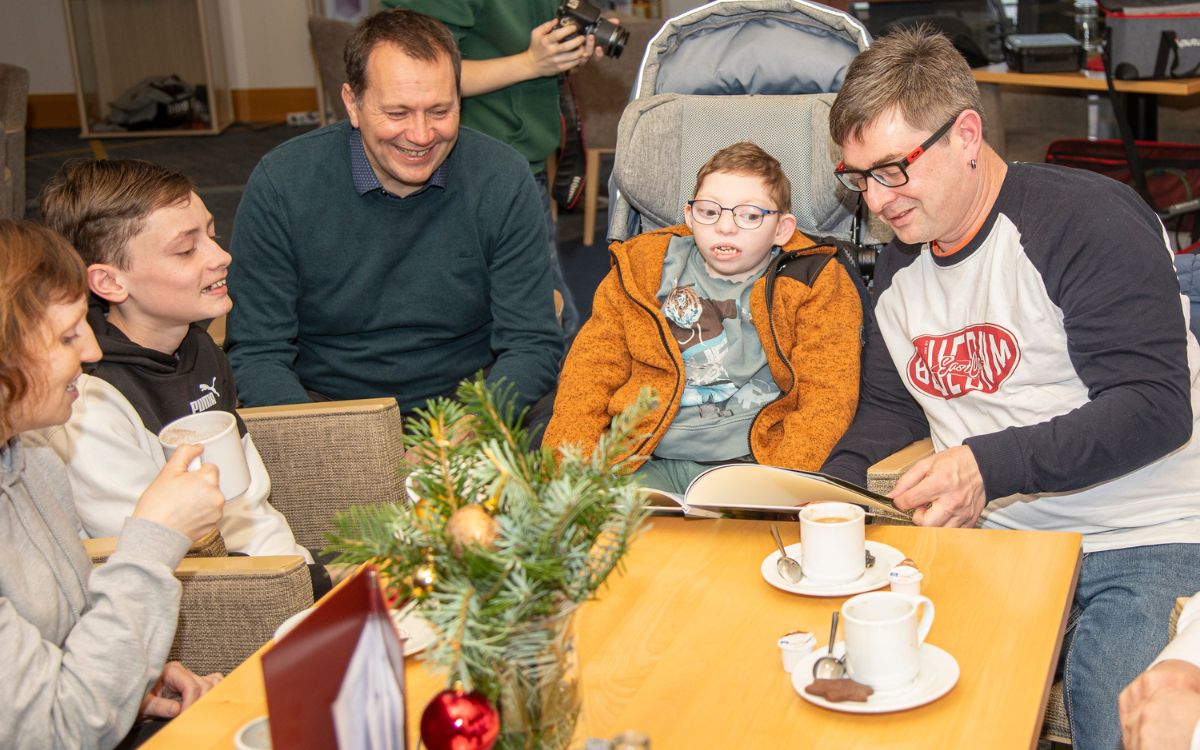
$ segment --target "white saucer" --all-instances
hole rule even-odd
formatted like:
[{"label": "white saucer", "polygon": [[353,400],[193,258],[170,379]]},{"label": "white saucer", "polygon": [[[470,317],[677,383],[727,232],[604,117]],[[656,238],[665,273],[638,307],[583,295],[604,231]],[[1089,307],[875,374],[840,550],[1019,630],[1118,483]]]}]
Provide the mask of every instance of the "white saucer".
[{"label": "white saucer", "polygon": [[[437,640],[436,632],[428,621],[416,613],[410,612],[401,619],[397,610],[391,610],[390,614],[399,636],[403,643],[403,650],[404,656],[410,656],[420,652],[432,645]],[[282,622],[273,635],[275,640],[279,640],[292,630],[312,612],[312,607],[296,613]]]},{"label": "white saucer", "polygon": [[[822,707],[841,712],[864,714],[886,713],[914,708],[931,702],[947,694],[959,680],[960,668],[954,657],[942,649],[927,643],[921,646],[919,653],[920,670],[916,681],[910,686],[903,689],[873,694],[864,702],[831,702],[822,697],[806,693],[805,688],[813,682],[812,667],[815,660],[826,653],[826,648],[819,648],[799,661],[791,676],[793,688],[807,701]],[[844,651],[844,645],[840,641],[835,648],[835,654],[840,656]]]},{"label": "white saucer", "polygon": [[[768,555],[762,562],[761,573],[764,579],[771,585],[787,592],[810,596],[825,597],[847,596],[880,588],[888,584],[889,571],[905,558],[904,553],[889,545],[868,540],[864,545],[877,558],[873,567],[867,568],[859,578],[844,583],[832,584],[815,583],[803,577],[799,583],[788,583],[779,574],[775,563],[781,555],[777,550]],[[801,543],[795,543],[786,547],[789,556],[799,561],[801,552]]]}]

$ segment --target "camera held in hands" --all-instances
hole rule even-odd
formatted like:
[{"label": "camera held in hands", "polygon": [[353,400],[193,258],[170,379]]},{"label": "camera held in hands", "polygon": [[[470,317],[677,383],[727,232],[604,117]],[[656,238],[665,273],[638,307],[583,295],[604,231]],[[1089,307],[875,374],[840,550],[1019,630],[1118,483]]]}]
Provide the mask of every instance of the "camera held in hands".
[{"label": "camera held in hands", "polygon": [[556,13],[560,26],[573,25],[577,26],[583,35],[594,35],[596,45],[607,57],[618,58],[621,54],[629,36],[628,31],[602,17],[602,11],[585,0],[564,0]]}]

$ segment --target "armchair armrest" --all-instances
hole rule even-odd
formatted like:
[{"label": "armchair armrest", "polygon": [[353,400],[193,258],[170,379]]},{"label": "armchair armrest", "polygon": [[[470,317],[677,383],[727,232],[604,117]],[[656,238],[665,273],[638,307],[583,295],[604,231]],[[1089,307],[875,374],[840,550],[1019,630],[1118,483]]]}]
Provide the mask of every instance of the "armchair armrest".
[{"label": "armchair armrest", "polygon": [[900,476],[919,460],[933,454],[934,450],[930,438],[925,438],[907,446],[876,463],[868,469],[867,488],[874,492],[885,495],[891,492]]},{"label": "armchair armrest", "polygon": [[[228,554],[223,538],[218,529],[213,529],[189,548],[186,557],[224,557]],[[94,565],[102,563],[115,552],[119,537],[106,537],[88,538],[82,540],[85,549]]]},{"label": "armchair armrest", "polygon": [[228,673],[270,639],[280,624],[288,617],[313,605],[311,580],[305,560],[298,556],[218,557],[185,558],[175,572],[183,587],[179,621],[169,658],[179,660],[199,675],[216,671]]},{"label": "armchair armrest", "polygon": [[[284,556],[186,557],[174,571],[182,586],[179,620],[169,658],[181,661],[196,673],[229,672],[272,637],[275,630],[286,618],[313,605],[311,578],[304,558],[293,555]],[[101,564],[116,547],[116,536],[82,540],[94,564]]]},{"label": "armchair armrest", "polygon": [[333,515],[353,505],[402,502],[408,498],[404,488],[402,422],[397,402],[390,397],[239,409],[272,479],[270,503],[286,517],[298,542],[316,552],[326,546]]}]

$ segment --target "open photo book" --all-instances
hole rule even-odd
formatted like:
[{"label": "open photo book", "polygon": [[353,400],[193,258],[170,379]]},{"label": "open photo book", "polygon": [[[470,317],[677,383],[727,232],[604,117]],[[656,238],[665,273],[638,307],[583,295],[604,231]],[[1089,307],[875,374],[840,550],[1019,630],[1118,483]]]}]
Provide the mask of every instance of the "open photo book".
[{"label": "open photo book", "polygon": [[834,477],[818,473],[745,463],[716,466],[699,475],[691,482],[684,496],[650,488],[645,489],[652,512],[701,517],[718,517],[724,513],[747,511],[782,512],[797,511],[810,502],[839,501],[857,504],[878,515],[902,523],[911,523],[911,513],[897,509],[887,497]]}]

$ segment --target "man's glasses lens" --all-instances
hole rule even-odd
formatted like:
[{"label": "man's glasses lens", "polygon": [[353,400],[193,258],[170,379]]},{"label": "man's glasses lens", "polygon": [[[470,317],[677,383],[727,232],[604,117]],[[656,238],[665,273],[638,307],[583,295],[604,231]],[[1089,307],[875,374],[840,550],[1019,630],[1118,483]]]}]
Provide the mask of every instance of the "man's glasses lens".
[{"label": "man's glasses lens", "polygon": [[864,170],[845,170],[842,164],[834,172],[840,182],[849,189],[856,192],[866,192],[868,179],[872,178],[885,187],[894,188],[907,184],[909,180],[905,165],[911,165],[946,134],[959,116],[955,115],[937,130],[924,142],[911,152],[902,160],[883,164]]},{"label": "man's glasses lens", "polygon": [[704,200],[695,200],[688,202],[692,210],[692,218],[700,224],[709,225],[717,223],[723,211],[731,211],[735,225],[743,229],[754,229],[760,226],[767,215],[778,211],[760,208],[752,205],[740,205],[730,208],[724,207],[714,201]]},{"label": "man's glasses lens", "polygon": [[896,163],[879,166],[870,170],[850,172],[840,172],[836,173],[840,181],[848,188],[857,192],[864,192],[867,188],[868,174],[881,184],[888,187],[898,187],[908,183],[907,173],[901,165]]}]

